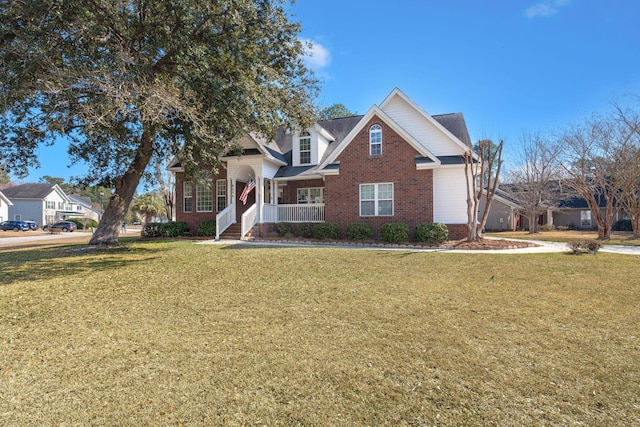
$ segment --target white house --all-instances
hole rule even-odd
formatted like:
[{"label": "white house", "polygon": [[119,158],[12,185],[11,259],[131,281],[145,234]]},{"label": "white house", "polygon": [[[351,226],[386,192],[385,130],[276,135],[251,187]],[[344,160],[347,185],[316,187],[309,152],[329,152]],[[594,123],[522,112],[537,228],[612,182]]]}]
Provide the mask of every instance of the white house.
[{"label": "white house", "polygon": [[100,219],[101,214],[99,209],[95,209],[92,205],[91,199],[88,197],[84,197],[76,195],[70,195],[68,196],[71,201],[71,210],[83,219],[90,220],[92,219],[99,223]]},{"label": "white house", "polygon": [[2,191],[0,191],[0,222],[5,221],[9,219],[9,208],[13,203],[6,197]]},{"label": "white house", "polygon": [[9,220],[30,221],[35,221],[40,226],[53,223],[59,220],[81,216],[72,210],[71,200],[58,185],[46,184],[23,184],[7,188],[3,190],[4,194],[13,204],[9,206],[8,213]]}]

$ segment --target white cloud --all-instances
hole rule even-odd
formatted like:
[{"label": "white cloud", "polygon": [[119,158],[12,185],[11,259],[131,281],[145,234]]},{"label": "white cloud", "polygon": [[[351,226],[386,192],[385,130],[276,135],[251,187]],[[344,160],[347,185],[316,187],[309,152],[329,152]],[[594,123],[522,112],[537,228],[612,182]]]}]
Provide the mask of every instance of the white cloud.
[{"label": "white cloud", "polygon": [[544,17],[555,15],[558,11],[559,8],[563,6],[569,2],[569,0],[549,0],[542,2],[538,3],[530,7],[525,11],[525,15],[529,18]]},{"label": "white cloud", "polygon": [[308,44],[304,57],[305,61],[310,68],[317,70],[328,66],[331,60],[331,56],[329,50],[320,44],[307,39],[302,39],[301,41],[306,44]]}]

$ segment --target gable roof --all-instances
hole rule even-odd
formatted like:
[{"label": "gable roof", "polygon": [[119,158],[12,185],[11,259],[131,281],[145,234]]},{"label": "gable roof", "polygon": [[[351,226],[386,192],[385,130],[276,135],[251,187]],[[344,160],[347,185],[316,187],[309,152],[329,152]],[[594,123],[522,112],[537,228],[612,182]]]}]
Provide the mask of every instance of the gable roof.
[{"label": "gable roof", "polygon": [[355,136],[374,116],[377,116],[389,126],[414,148],[421,156],[433,160],[432,165],[440,165],[440,160],[424,146],[382,110],[378,106],[374,105],[369,110],[360,120],[356,126],[350,130],[348,134],[335,148],[332,153],[325,157],[318,167],[318,169],[322,169],[334,161],[342,152]]},{"label": "gable roof", "polygon": [[0,199],[6,203],[6,204],[10,206],[13,205],[13,204],[10,199],[6,196],[4,194],[1,190],[0,193]]},{"label": "gable roof", "polygon": [[402,100],[420,114],[424,118],[446,135],[464,151],[468,151],[472,147],[464,119],[461,113],[456,113],[440,115],[440,121],[430,115],[399,89],[396,86],[380,105],[380,108],[384,110],[387,105],[391,103],[394,99],[398,98]]},{"label": "gable roof", "polygon": [[6,197],[10,199],[44,199],[53,192],[58,192],[63,198],[68,201],[68,198],[62,189],[57,184],[41,183],[31,183],[29,184],[23,184],[6,188],[3,191]]}]

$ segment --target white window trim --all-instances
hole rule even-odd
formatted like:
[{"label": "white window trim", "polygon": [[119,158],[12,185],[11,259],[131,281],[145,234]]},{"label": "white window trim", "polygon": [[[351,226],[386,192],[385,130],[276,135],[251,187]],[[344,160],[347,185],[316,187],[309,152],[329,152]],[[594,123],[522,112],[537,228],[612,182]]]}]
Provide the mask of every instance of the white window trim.
[{"label": "white window trim", "polygon": [[[191,182],[183,182],[183,212],[193,212],[194,205],[193,202],[193,186]],[[191,209],[189,210],[186,209],[186,200],[187,198],[191,200]],[[188,193],[189,195],[187,197],[187,188],[189,189]]]},{"label": "white window trim", "polygon": [[591,227],[592,225],[592,218],[591,211],[589,210],[582,210],[580,214],[580,223],[581,227]]},{"label": "white window trim", "polygon": [[[369,129],[369,156],[377,156],[382,155],[382,127],[377,124],[373,124]],[[379,135],[379,141],[373,142],[373,136],[375,134]],[[373,153],[374,146],[379,147],[379,153]]]},{"label": "white window trim", "polygon": [[[300,204],[311,204],[324,203],[324,187],[310,187],[306,188],[298,188],[297,191],[297,203]],[[311,191],[311,190],[319,189],[321,194],[322,201],[320,202],[316,202],[310,201]],[[307,202],[300,202],[300,191],[304,189],[307,193]]]},{"label": "white window trim", "polygon": [[[363,183],[359,185],[359,216],[364,217],[393,217],[395,213],[395,193],[394,184],[391,182],[387,182],[383,183]],[[378,197],[380,185],[391,185],[391,199],[381,199]],[[383,215],[379,214],[379,201],[388,201],[391,200],[391,213],[388,215]],[[362,212],[362,201],[374,202],[374,215],[364,215]],[[362,199],[362,186],[371,186],[372,184],[374,187],[374,199]]]},{"label": "white window trim", "polygon": [[[298,139],[299,155],[298,159],[301,165],[308,165],[312,163],[312,145],[311,136],[309,132],[303,132]],[[302,141],[304,140],[308,141],[308,146],[309,146],[308,150],[302,150]],[[303,153],[308,153],[309,158],[308,162],[303,162],[302,157]]]},{"label": "white window trim", "polygon": [[[195,185],[196,202],[195,212],[213,212],[213,187],[211,178],[207,178],[198,180]],[[204,196],[207,196],[210,202],[210,208],[206,209],[200,208],[201,200],[206,200]]]},{"label": "white window trim", "polygon": [[[220,179],[216,181],[216,208],[219,212],[225,209],[227,205],[227,184],[226,179]],[[222,199],[224,199],[224,207],[220,210],[220,204]]]}]

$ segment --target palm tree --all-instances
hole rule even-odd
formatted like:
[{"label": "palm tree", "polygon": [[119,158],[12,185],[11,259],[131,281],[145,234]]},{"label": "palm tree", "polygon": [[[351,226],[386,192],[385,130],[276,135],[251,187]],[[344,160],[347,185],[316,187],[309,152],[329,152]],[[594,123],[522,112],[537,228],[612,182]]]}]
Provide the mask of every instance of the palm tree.
[{"label": "palm tree", "polygon": [[152,222],[154,216],[164,213],[164,203],[162,198],[157,193],[146,193],[136,198],[136,199],[132,205],[132,209],[143,217],[144,225]]}]

